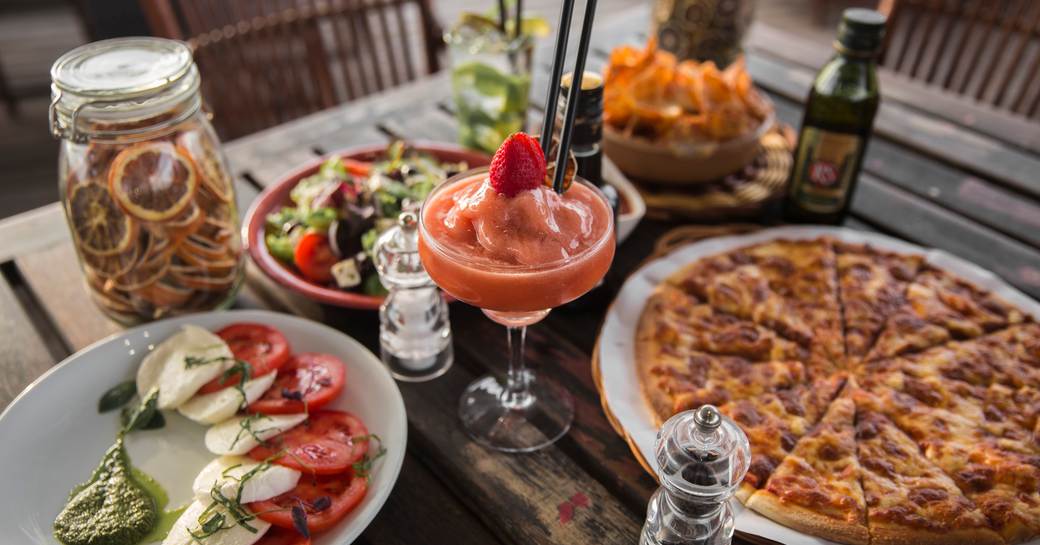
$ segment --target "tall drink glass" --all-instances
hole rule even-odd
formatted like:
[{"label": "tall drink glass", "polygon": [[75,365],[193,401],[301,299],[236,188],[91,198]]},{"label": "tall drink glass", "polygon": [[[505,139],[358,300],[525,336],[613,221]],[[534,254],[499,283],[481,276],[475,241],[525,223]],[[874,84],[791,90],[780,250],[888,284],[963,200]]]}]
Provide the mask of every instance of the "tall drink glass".
[{"label": "tall drink glass", "polygon": [[[477,441],[490,448],[507,452],[530,452],[551,444],[567,432],[573,419],[573,400],[568,392],[555,383],[525,367],[524,346],[526,327],[540,321],[554,308],[578,298],[600,282],[612,262],[615,247],[613,217],[609,203],[595,186],[577,177],[562,198],[581,202],[590,212],[587,223],[582,222],[582,228],[589,228],[590,237],[575,253],[537,264],[521,264],[488,258],[486,245],[495,243],[485,237],[483,249],[453,243],[443,220],[445,210],[453,205],[457,194],[487,179],[487,168],[461,173],[440,185],[424,201],[420,214],[419,252],[424,267],[437,285],[455,298],[479,308],[491,319],[507,328],[509,347],[508,368],[503,381],[490,374],[470,384],[460,400],[459,411],[465,430]],[[516,242],[508,232],[501,232],[499,240],[505,245]]]}]

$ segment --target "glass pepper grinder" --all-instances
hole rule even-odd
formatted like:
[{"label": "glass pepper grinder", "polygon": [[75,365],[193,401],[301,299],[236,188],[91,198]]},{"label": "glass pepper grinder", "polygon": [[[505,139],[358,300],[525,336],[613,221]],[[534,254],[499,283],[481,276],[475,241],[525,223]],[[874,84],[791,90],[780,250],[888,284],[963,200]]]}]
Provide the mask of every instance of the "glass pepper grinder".
[{"label": "glass pepper grinder", "polygon": [[380,308],[380,336],[381,358],[397,380],[416,382],[433,379],[445,373],[453,363],[452,338],[446,301],[423,268],[418,252],[417,213],[404,211],[399,217],[397,224],[383,233],[374,246],[374,260],[380,280],[389,292]]},{"label": "glass pepper grinder", "polygon": [[661,486],[651,497],[647,510],[647,518],[640,537],[640,545],[729,545],[734,533],[733,515],[729,502],[748,470],[751,455],[748,440],[740,428],[711,405],[704,405],[697,409],[679,413],[668,420],[658,432],[655,450]]}]

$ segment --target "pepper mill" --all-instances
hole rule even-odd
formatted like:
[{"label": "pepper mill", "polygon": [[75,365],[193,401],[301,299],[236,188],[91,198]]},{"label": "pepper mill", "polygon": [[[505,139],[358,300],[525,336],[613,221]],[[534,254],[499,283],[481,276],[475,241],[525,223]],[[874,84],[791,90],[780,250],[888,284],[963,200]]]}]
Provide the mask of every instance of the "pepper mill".
[{"label": "pepper mill", "polygon": [[734,531],[733,515],[729,501],[742,481],[749,467],[751,454],[748,440],[740,428],[711,405],[704,405],[697,409],[679,413],[668,420],[658,432],[655,449],[661,486],[651,497],[647,510],[647,518],[640,537],[640,545],[729,545]]},{"label": "pepper mill", "polygon": [[423,267],[418,252],[417,214],[411,212],[402,212],[396,224],[381,235],[373,248],[374,260],[380,281],[390,291],[380,308],[380,338],[381,358],[396,379],[411,382],[430,380],[444,374],[453,363],[452,337],[446,301]]}]

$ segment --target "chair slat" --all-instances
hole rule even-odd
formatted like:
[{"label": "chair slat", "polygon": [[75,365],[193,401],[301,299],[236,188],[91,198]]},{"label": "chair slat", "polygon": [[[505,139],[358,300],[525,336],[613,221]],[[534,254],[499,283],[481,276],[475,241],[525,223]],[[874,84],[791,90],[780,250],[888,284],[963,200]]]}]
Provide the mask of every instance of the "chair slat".
[{"label": "chair slat", "polygon": [[[192,45],[203,76],[204,93],[215,114],[215,123],[224,138],[233,138],[412,80],[439,68],[438,56],[443,46],[427,0],[140,0],[155,34],[186,37]],[[426,63],[421,70],[416,60],[419,50],[425,51]],[[412,13],[419,14],[416,22],[408,16]]]}]

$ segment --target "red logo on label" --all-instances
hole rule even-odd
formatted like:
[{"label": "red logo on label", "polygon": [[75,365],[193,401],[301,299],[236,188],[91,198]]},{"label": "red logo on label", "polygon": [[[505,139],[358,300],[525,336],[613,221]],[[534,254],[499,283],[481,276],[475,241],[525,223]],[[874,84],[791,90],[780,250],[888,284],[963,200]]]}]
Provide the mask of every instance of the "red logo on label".
[{"label": "red logo on label", "polygon": [[824,161],[816,161],[809,166],[808,173],[808,177],[810,182],[817,186],[827,188],[836,185],[839,177],[839,172],[837,166],[832,163]]}]

